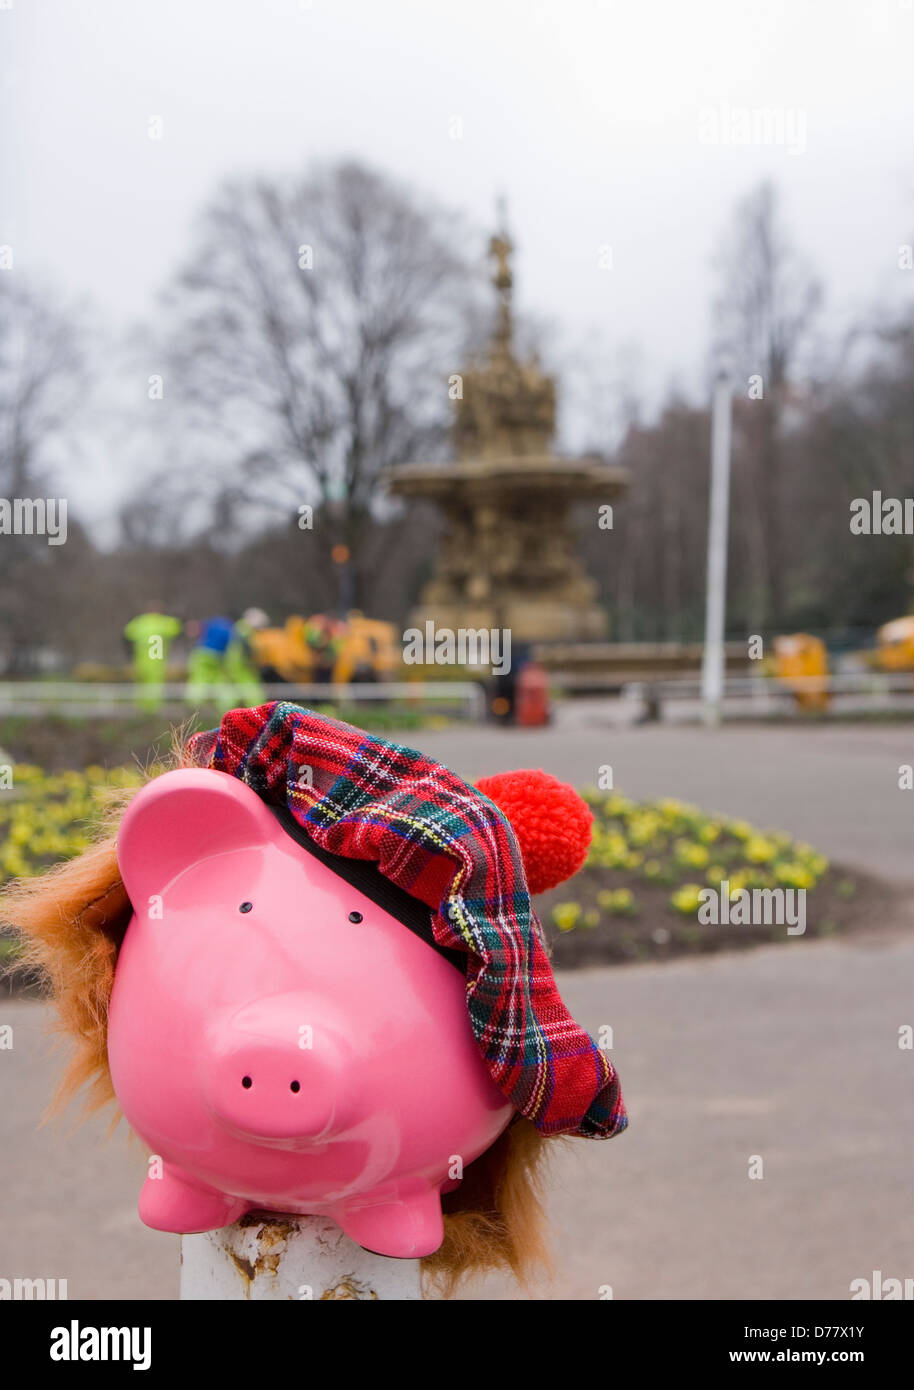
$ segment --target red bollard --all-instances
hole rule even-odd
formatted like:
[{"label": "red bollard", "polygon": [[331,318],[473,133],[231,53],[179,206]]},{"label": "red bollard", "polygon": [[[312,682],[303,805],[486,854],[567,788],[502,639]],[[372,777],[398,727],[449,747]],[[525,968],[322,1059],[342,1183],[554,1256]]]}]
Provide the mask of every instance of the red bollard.
[{"label": "red bollard", "polygon": [[515,697],[515,722],[517,726],[533,727],[547,725],[550,719],[549,706],[548,676],[544,667],[535,662],[526,662],[517,674]]}]

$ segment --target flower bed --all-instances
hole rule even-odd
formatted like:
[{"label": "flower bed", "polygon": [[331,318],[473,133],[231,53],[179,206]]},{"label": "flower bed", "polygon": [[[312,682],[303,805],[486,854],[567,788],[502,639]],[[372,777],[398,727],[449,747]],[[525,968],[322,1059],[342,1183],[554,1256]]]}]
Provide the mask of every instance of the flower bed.
[{"label": "flower bed", "polygon": [[94,828],[103,809],[105,791],[140,785],[143,779],[140,769],[118,768],[108,771],[99,766],[91,766],[80,772],[71,770],[50,774],[31,764],[16,763],[13,785],[0,791],[0,884],[11,878],[34,876],[59,860],[71,858],[87,847],[91,841]]},{"label": "flower bed", "polygon": [[890,891],[876,881],[832,866],[821,852],[781,831],[761,831],[746,821],[710,814],[671,798],[637,803],[618,793],[583,792],[594,814],[593,842],[584,869],[568,883],[535,901],[550,941],[555,966],[661,959],[674,955],[731,949],[790,939],[784,922],[722,923],[699,921],[699,909],[709,889],[734,901],[747,890],[805,890],[805,937],[827,936],[860,922],[877,904],[891,897]]}]

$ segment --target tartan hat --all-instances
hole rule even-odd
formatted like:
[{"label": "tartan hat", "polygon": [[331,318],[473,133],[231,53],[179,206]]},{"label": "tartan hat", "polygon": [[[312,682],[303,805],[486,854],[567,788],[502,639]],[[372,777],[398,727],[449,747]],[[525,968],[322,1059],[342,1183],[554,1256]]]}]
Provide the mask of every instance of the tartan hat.
[{"label": "tartan hat", "polygon": [[530,894],[560,881],[581,865],[590,836],[590,811],[573,791],[542,773],[500,774],[474,787],[424,755],[286,701],[228,711],[218,729],[193,735],[186,748],[191,763],[236,775],[276,809],[299,840],[303,831],[315,853],[371,863],[391,889],[390,910],[414,930],[396,890],[427,907],[433,946],[465,963],[467,1009],[478,1047],[497,1087],[542,1133],[604,1138],[618,1133],[628,1125],[618,1079],[610,1061],[571,1016],[560,998]]}]

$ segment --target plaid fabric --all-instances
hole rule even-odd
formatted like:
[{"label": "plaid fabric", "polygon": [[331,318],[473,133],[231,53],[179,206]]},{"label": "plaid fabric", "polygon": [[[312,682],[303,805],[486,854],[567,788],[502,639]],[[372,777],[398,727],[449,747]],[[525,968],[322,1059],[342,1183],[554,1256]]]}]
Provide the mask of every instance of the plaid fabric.
[{"label": "plaid fabric", "polygon": [[625,1128],[627,1119],[615,1070],[587,1033],[573,1020],[560,998],[528,892],[518,845],[504,814],[484,795],[438,763],[409,748],[372,737],[354,727],[287,702],[276,702],[226,713],[219,729],[192,736],[187,748],[192,762],[236,775],[268,802],[288,805],[296,819],[317,844],[341,856],[374,861],[385,876],[433,909],[433,934],[442,945],[467,952],[467,1007],[479,1049],[499,1089],[542,1133],[610,1137]]}]

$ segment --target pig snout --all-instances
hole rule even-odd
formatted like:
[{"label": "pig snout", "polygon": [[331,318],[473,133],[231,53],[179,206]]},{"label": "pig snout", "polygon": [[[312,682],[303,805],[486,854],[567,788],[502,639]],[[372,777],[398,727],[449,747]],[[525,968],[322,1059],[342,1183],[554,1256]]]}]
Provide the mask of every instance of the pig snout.
[{"label": "pig snout", "polygon": [[351,1123],[353,1116],[353,1080],[356,1070],[340,1019],[330,1016],[326,1005],[313,1003],[299,993],[265,997],[234,1012],[215,1029],[210,1038],[211,1049],[205,1078],[210,1106],[217,1119],[230,1130],[260,1142],[294,1146],[323,1139]]}]

